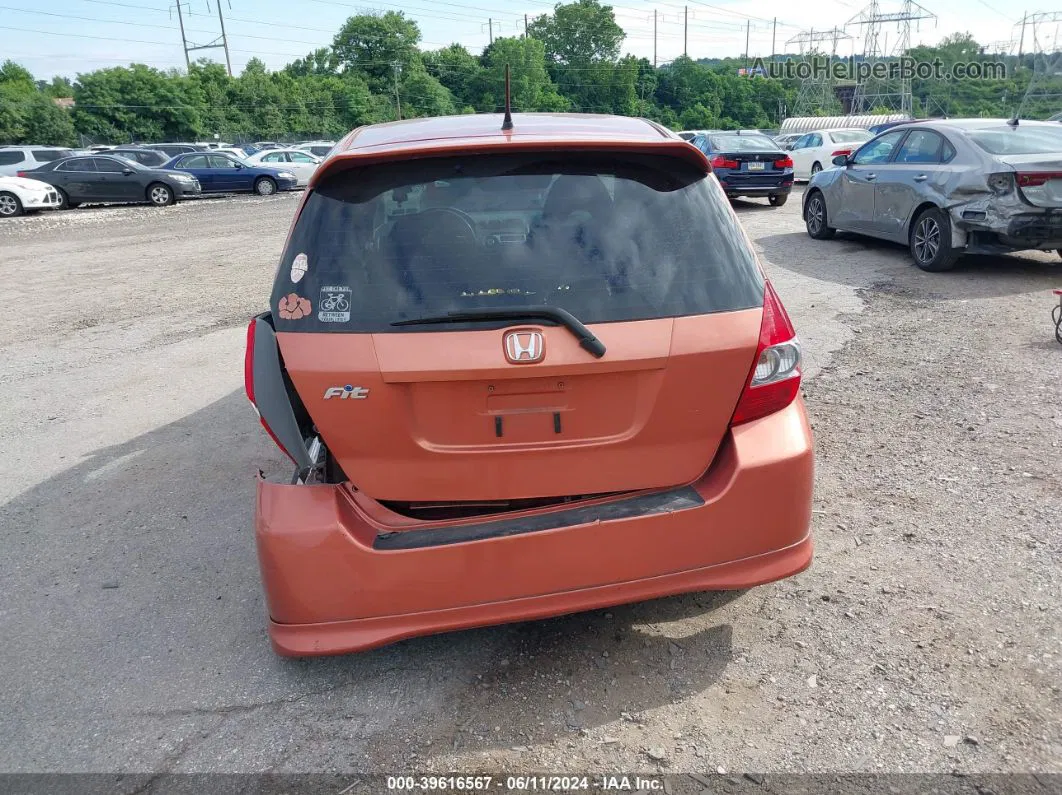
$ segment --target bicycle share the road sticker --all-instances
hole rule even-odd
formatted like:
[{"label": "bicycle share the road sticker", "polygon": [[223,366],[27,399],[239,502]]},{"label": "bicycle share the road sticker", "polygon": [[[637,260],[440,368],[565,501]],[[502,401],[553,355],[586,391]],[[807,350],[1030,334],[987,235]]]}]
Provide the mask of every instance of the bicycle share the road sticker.
[{"label": "bicycle share the road sticker", "polygon": [[321,286],[320,291],[320,299],[318,307],[318,321],[323,322],[349,322],[352,290],[349,286]]}]

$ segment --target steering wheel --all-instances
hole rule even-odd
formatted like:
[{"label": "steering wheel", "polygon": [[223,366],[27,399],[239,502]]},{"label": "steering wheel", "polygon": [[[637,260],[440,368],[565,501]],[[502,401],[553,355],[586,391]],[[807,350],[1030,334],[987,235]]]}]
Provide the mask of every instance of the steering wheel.
[{"label": "steering wheel", "polygon": [[[433,233],[449,233],[451,241],[456,244],[473,245],[477,240],[475,221],[466,212],[450,207],[428,208],[411,217],[423,224]],[[430,223],[434,217],[439,219],[439,226],[434,226]]]}]

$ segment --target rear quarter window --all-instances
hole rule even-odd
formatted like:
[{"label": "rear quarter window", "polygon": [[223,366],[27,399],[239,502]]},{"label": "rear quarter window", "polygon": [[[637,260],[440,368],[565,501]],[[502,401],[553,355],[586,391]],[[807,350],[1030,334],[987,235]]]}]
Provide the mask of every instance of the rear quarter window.
[{"label": "rear quarter window", "polygon": [[999,155],[1053,154],[1062,153],[1062,127],[1058,128],[1046,126],[1027,127],[1003,125],[998,127],[968,130],[967,135],[978,147],[990,154]]},{"label": "rear quarter window", "polygon": [[23,162],[25,161],[25,156],[23,152],[19,151],[0,151],[0,165],[11,165]]},{"label": "rear quarter window", "polygon": [[655,156],[574,156],[545,153],[420,160],[355,169],[328,176],[307,199],[278,269],[271,305],[279,331],[400,332],[469,328],[468,324],[393,328],[393,322],[469,309],[547,305],[564,308],[586,324],[703,314],[761,306],[764,283],[753,254],[722,193],[703,171],[679,158]]}]

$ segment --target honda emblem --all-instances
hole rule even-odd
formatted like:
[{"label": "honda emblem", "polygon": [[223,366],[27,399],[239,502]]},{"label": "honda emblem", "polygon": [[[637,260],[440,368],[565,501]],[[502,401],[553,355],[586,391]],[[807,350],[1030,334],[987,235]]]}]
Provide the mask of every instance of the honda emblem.
[{"label": "honda emblem", "polygon": [[503,345],[506,358],[512,364],[527,364],[539,362],[544,358],[545,348],[543,334],[539,331],[528,329],[520,329],[506,332],[503,339]]}]

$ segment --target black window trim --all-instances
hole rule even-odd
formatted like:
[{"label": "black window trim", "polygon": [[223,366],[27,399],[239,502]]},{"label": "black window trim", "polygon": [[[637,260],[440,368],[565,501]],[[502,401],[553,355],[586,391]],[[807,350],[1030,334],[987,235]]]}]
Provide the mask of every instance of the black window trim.
[{"label": "black window trim", "polygon": [[84,156],[61,161],[57,164],[54,170],[69,173],[101,173],[96,170],[92,170],[77,168],[65,167],[83,163],[86,161],[93,161],[95,158]]}]

